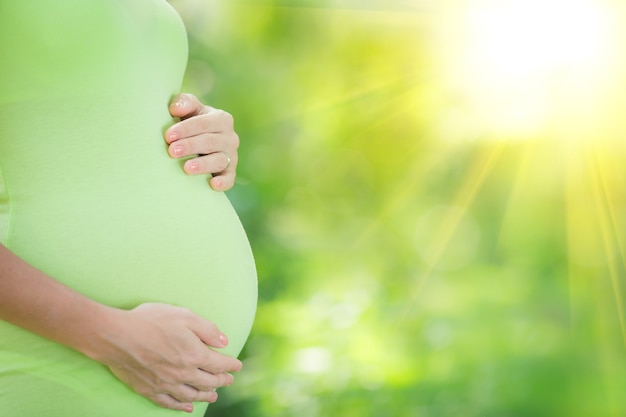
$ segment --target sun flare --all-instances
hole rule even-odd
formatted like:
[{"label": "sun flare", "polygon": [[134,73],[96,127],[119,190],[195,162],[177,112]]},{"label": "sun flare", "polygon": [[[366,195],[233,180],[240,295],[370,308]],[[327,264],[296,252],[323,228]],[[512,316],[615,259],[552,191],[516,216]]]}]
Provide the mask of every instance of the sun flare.
[{"label": "sun flare", "polygon": [[552,129],[564,119],[580,119],[582,113],[587,119],[594,114],[597,101],[605,100],[610,84],[614,79],[618,64],[614,58],[619,55],[616,11],[609,4],[592,0],[477,0],[468,2],[461,13],[455,13],[455,34],[450,36],[446,50],[446,71],[453,87],[463,100],[463,113],[491,135],[500,138],[527,138],[539,135],[547,129]]},{"label": "sun flare", "polygon": [[594,70],[596,66],[604,64],[605,47],[608,39],[604,31],[607,26],[606,18],[598,5],[590,1],[542,0],[511,0],[509,1],[478,5],[468,13],[468,28],[470,32],[470,48],[473,59],[481,61],[482,70],[490,69],[485,75],[514,79],[548,75],[553,72],[574,67],[580,70]]}]

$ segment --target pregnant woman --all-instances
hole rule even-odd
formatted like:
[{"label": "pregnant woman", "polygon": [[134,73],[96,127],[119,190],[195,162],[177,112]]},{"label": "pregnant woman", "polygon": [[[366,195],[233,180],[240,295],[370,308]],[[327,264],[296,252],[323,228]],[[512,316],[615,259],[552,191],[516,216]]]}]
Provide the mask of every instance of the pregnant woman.
[{"label": "pregnant woman", "polygon": [[0,414],[4,417],[149,417],[178,415],[180,410],[202,416],[205,403],[216,400],[215,388],[229,385],[242,364],[235,359],[249,334],[256,306],[256,275],[249,244],[238,218],[224,194],[208,188],[205,175],[184,175],[215,172],[210,184],[215,190],[231,186],[236,158],[236,138],[229,115],[202,105],[191,95],[178,95],[187,57],[186,32],[179,17],[165,0],[0,0],[0,244]]}]

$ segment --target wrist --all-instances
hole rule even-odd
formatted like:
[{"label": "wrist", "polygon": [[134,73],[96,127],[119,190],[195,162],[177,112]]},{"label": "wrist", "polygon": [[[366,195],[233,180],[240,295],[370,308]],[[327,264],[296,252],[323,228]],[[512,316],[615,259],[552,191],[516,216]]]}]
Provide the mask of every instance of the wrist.
[{"label": "wrist", "polygon": [[84,329],[79,337],[73,341],[72,347],[90,358],[101,363],[107,363],[107,352],[112,342],[119,333],[119,325],[124,322],[123,316],[124,310],[119,309],[100,304],[94,303],[88,314],[84,317],[82,325],[79,326]]}]

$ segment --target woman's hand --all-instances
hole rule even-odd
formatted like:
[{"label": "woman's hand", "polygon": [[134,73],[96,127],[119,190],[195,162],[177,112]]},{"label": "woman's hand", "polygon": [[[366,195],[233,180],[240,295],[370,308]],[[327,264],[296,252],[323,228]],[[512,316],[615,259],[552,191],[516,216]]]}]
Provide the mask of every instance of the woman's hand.
[{"label": "woman's hand", "polygon": [[0,244],[0,320],[4,320],[52,341],[66,345],[107,366],[123,382],[145,397],[165,408],[191,412],[193,408],[192,401],[213,402],[218,398],[215,389],[233,383],[233,377],[228,373],[240,371],[242,365],[239,360],[210,349],[226,347],[228,340],[213,323],[198,316],[187,309],[164,304],[148,303],[127,311],[100,304],[44,274]]},{"label": "woman's hand", "polygon": [[212,322],[203,319],[186,309],[163,304],[150,303],[141,305],[130,311],[112,310],[112,315],[94,352],[90,352],[92,358],[106,365],[120,380],[128,385],[138,393],[165,408],[189,412],[193,411],[193,402],[214,402],[218,399],[215,389],[232,384],[233,376],[229,373],[239,371],[242,365],[240,361],[234,358],[217,352],[209,347],[221,348],[227,346],[228,340]]},{"label": "woman's hand", "polygon": [[169,111],[172,116],[180,118],[180,122],[170,127],[165,133],[165,138],[170,156],[177,158],[189,156],[197,156],[185,162],[184,167],[185,172],[189,174],[213,174],[209,185],[215,190],[222,191],[230,189],[234,184],[238,158],[237,151],[239,144],[239,138],[234,129],[233,117],[227,112],[203,105],[196,97],[190,94],[179,94],[170,102]]}]

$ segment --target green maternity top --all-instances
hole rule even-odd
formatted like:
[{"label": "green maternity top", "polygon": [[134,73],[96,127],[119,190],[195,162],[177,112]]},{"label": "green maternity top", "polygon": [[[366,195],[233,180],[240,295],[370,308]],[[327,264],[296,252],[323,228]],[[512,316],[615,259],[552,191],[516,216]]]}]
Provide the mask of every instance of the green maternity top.
[{"label": "green maternity top", "polygon": [[[237,216],[224,194],[210,190],[206,177],[184,175],[180,161],[168,156],[162,132],[174,122],[168,112],[169,100],[179,91],[187,57],[186,33],[178,14],[163,0],[0,0],[0,241],[25,260],[65,284],[102,303],[121,308],[131,308],[147,301],[185,306],[214,322],[231,339],[226,354],[238,355],[249,333],[256,306],[256,275],[250,247]],[[67,348],[48,341],[5,322],[0,322],[0,414],[4,417],[149,417],[187,414],[159,408],[118,381],[105,367]],[[204,407],[198,403],[195,415],[202,415]]]}]

